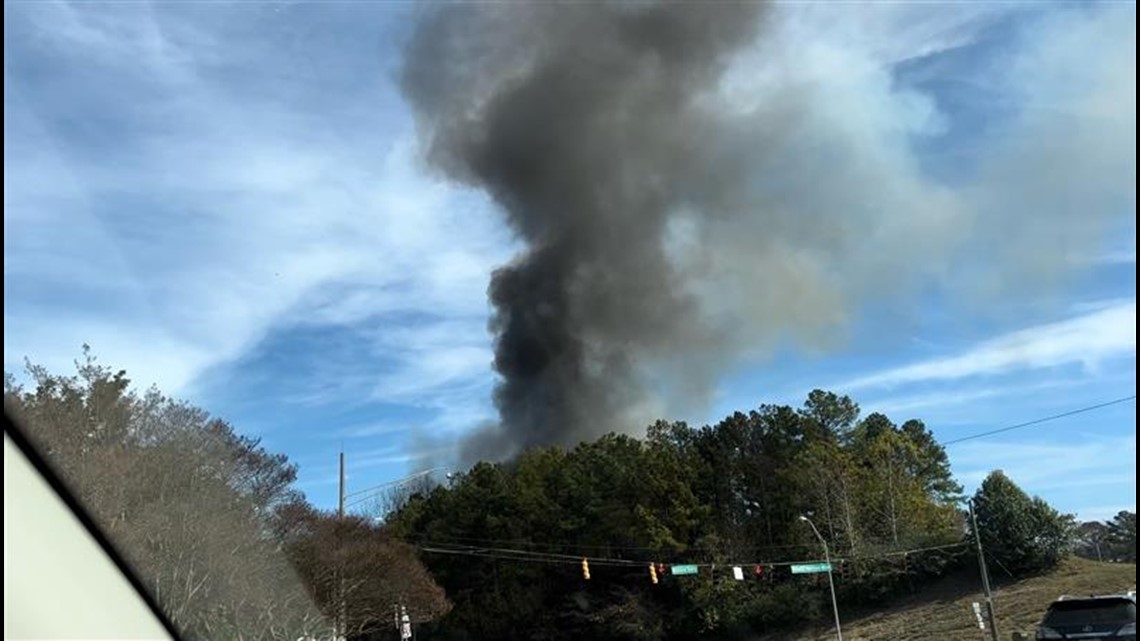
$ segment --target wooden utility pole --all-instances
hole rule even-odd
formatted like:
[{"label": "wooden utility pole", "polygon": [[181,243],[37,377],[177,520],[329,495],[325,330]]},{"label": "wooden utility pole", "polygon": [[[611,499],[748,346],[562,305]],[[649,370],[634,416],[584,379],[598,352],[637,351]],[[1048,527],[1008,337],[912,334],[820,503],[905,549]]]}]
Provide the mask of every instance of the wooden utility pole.
[{"label": "wooden utility pole", "polygon": [[[344,584],[343,545],[341,545],[341,553],[337,555],[337,587],[338,609],[336,619],[336,641],[342,641],[346,636],[346,610]],[[339,485],[338,508],[338,535],[337,540],[339,546],[344,535],[344,517],[346,492],[345,483],[345,456],[343,450],[339,455]]]},{"label": "wooden utility pole", "polygon": [[999,641],[999,635],[996,623],[994,604],[988,577],[988,573],[976,518],[973,501],[972,499],[968,503],[973,532],[976,544],[982,582],[987,612],[990,624],[990,634],[992,641]]},{"label": "wooden utility pole", "polygon": [[338,511],[338,518],[343,521],[345,506],[345,457],[342,451],[339,456],[339,488]]}]

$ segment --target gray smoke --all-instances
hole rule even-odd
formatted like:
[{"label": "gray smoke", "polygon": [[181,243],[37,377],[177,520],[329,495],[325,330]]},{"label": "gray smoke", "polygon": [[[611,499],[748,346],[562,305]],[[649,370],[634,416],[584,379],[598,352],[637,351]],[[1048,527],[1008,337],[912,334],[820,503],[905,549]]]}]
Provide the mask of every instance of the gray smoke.
[{"label": "gray smoke", "polygon": [[[690,3],[453,4],[424,15],[406,52],[403,86],[416,114],[430,163],[451,179],[487,191],[499,205],[527,249],[492,276],[488,295],[494,306],[495,366],[502,378],[494,396],[502,421],[478,431],[466,445],[465,458],[502,458],[531,445],[570,445],[603,433],[642,427],[652,414],[706,402],[712,385],[730,364],[792,338],[818,345],[832,343],[862,296],[905,291],[916,273],[942,275],[983,209],[964,205],[961,195],[924,178],[910,150],[911,138],[936,127],[921,97],[893,95],[888,80],[853,66],[851,87],[794,75],[798,60],[764,67],[759,62],[791,55],[785,42],[766,43],[767,9],[756,3]],[[743,99],[732,90],[741,76],[765,81]],[[1036,214],[1063,226],[1070,212]],[[994,200],[992,192],[977,188],[972,203]]]},{"label": "gray smoke", "polygon": [[448,9],[426,19],[409,50],[405,89],[431,133],[430,158],[452,176],[488,190],[506,211],[511,225],[527,243],[527,253],[494,273],[489,294],[496,311],[491,326],[497,337],[495,367],[504,379],[494,394],[503,424],[478,434],[472,455],[496,457],[536,444],[565,444],[617,428],[624,414],[647,396],[645,382],[638,372],[642,357],[686,345],[693,352],[717,340],[697,319],[695,305],[662,244],[670,212],[685,200],[685,181],[711,128],[697,101],[717,78],[728,54],[752,39],[757,23],[757,3],[719,4],[702,8],[677,3],[626,6],[585,3],[578,5]]}]

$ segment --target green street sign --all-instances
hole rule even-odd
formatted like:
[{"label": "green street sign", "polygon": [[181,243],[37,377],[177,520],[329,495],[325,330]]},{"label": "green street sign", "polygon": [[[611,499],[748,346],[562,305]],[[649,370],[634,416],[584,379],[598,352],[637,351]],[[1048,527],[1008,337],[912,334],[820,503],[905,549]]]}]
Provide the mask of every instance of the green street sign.
[{"label": "green street sign", "polygon": [[792,565],[791,570],[792,574],[804,574],[830,572],[832,566],[828,563],[815,563],[813,564],[808,564]]},{"label": "green street sign", "polygon": [[693,575],[698,574],[698,565],[675,565],[671,567],[672,575]]}]

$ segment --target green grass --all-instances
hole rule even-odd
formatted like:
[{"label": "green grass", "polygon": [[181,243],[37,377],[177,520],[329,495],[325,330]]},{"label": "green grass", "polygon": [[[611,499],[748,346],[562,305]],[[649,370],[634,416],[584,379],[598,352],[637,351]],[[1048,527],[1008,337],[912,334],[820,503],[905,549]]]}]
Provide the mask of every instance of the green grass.
[{"label": "green grass", "polygon": [[[971,603],[977,601],[984,606],[977,570],[948,577],[872,613],[845,616],[840,611],[845,641],[990,641],[989,632],[978,629]],[[1051,574],[1015,581],[994,575],[994,598],[1001,641],[1010,641],[1013,631],[1032,633],[1048,605],[1062,594],[1106,594],[1135,589],[1136,565],[1103,563],[1071,557]],[[762,636],[760,640],[773,641],[796,640],[827,641],[835,638],[833,627],[821,627],[777,636]],[[991,575],[1003,572],[998,568],[991,568]]]}]

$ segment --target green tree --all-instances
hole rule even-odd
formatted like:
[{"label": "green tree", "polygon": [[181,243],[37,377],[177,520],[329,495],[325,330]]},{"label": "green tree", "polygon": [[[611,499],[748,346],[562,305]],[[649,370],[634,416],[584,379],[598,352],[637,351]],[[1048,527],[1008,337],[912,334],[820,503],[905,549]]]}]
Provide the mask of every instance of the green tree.
[{"label": "green tree", "polygon": [[[407,496],[388,520],[390,530],[408,542],[438,549],[423,556],[434,577],[445,589],[455,608],[428,633],[442,639],[684,639],[691,638],[748,639],[760,628],[795,624],[827,610],[827,584],[778,570],[737,582],[730,572],[732,562],[818,558],[815,536],[796,517],[810,512],[832,549],[861,554],[838,578],[841,597],[852,604],[887,598],[952,566],[953,554],[936,552],[886,559],[880,554],[907,545],[958,542],[961,534],[951,496],[956,490],[944,452],[918,420],[897,427],[881,414],[858,422],[858,408],[851,399],[816,390],[801,409],[768,405],[698,428],[662,421],[650,425],[644,439],[611,434],[569,450],[537,447],[503,463],[478,463],[449,486]],[[697,576],[660,576],[657,585],[650,582],[649,563],[705,563]],[[578,564],[583,556],[592,559],[590,581],[583,580]]]},{"label": "green tree", "polygon": [[1099,521],[1090,521],[1079,524],[1074,530],[1075,544],[1074,552],[1082,557],[1100,561],[1112,559],[1112,549],[1110,539],[1110,531],[1108,525]]},{"label": "green tree", "polygon": [[1136,563],[1136,512],[1120,511],[1107,525],[1107,539],[1111,545],[1113,558],[1122,561],[1132,563]]},{"label": "green tree", "polygon": [[811,391],[799,413],[804,419],[806,429],[818,438],[831,439],[845,439],[857,420],[860,412],[859,406],[852,399],[819,389]]},{"label": "green tree", "polygon": [[904,422],[900,429],[901,434],[909,444],[909,455],[905,462],[909,474],[920,484],[927,495],[943,505],[958,505],[962,497],[963,487],[953,478],[948,457],[944,447],[936,441],[932,433],[921,420],[913,419]]},{"label": "green tree", "polygon": [[978,530],[984,550],[1006,569],[1016,575],[1025,575],[1052,569],[1070,551],[1073,543],[1075,524],[1072,515],[1063,515],[1039,498],[1029,496],[1002,472],[998,470],[989,474],[973,497]]},{"label": "green tree", "polygon": [[875,413],[865,418],[851,432],[850,447],[859,475],[858,503],[867,542],[881,545],[918,547],[946,542],[958,534],[954,531],[955,501],[962,488],[952,479],[945,452],[921,422],[913,419],[899,428],[884,415]]}]

